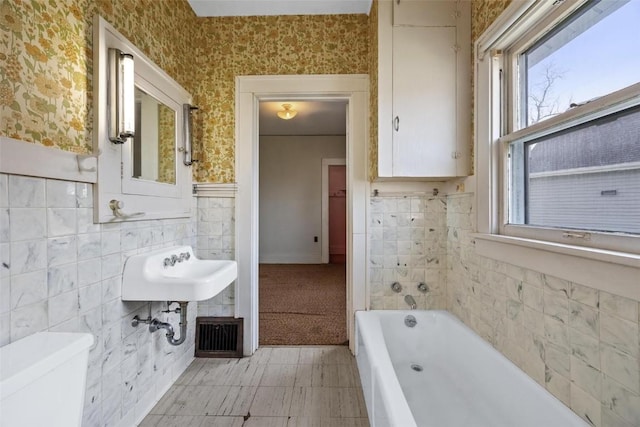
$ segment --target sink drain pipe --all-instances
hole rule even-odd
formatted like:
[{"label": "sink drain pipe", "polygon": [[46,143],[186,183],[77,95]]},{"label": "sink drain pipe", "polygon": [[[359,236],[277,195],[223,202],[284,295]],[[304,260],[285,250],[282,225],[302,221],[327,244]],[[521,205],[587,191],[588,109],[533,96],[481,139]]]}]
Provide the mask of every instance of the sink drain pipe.
[{"label": "sink drain pipe", "polygon": [[163,312],[175,312],[180,314],[180,337],[175,340],[175,332],[173,327],[170,323],[161,321],[156,318],[152,319],[150,313],[147,319],[141,319],[136,315],[132,321],[132,326],[136,327],[141,323],[149,324],[149,331],[152,333],[162,329],[166,330],[166,334],[167,342],[171,345],[177,346],[181,344],[185,341],[187,333],[187,310],[188,302],[177,302],[180,306],[174,310],[167,310]]}]

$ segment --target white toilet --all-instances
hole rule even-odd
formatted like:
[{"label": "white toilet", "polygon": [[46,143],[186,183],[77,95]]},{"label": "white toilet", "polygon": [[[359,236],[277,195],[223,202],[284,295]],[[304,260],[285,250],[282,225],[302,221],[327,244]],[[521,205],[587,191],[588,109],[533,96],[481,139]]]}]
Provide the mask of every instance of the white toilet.
[{"label": "white toilet", "polygon": [[39,332],[0,348],[0,427],[68,427],[81,426],[89,350],[93,343],[93,335],[84,333],[65,333]]}]

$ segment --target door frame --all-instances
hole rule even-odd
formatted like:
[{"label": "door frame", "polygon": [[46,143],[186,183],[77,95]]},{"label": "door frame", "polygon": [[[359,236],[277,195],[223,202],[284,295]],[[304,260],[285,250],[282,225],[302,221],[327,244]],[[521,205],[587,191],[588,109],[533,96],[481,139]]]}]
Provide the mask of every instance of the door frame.
[{"label": "door frame", "polygon": [[347,101],[347,127],[346,144],[347,178],[347,331],[351,350],[355,351],[355,311],[367,309],[367,209],[369,197],[368,164],[367,152],[369,133],[369,77],[365,74],[348,75],[291,75],[269,76],[237,76],[235,88],[235,169],[237,185],[235,238],[238,267],[238,277],[235,283],[235,316],[244,318],[243,346],[245,355],[252,355],[258,349],[258,266],[259,204],[258,114],[260,101],[289,99],[310,100],[338,100]]},{"label": "door frame", "polygon": [[338,159],[340,158],[324,158],[322,161],[322,199],[321,204],[322,208],[321,221],[321,263],[329,263],[329,181],[329,166],[347,166],[346,158]]}]

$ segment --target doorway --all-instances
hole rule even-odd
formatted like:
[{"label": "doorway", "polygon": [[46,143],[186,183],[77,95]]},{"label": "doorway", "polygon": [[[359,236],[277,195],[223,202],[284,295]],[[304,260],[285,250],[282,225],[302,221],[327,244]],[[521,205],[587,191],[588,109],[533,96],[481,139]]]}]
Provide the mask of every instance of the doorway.
[{"label": "doorway", "polygon": [[[259,345],[340,345],[346,343],[346,167],[346,142],[347,102],[343,100],[284,100],[259,101],[259,183],[259,272],[258,276]],[[322,257],[325,245],[331,250],[334,263],[327,263]],[[324,215],[326,184],[335,188],[329,188],[329,216]],[[326,160],[339,158],[341,165],[331,166],[325,171]],[[283,119],[277,114],[288,110],[295,117]],[[329,236],[323,235],[324,221],[328,221]]]},{"label": "doorway", "polygon": [[251,355],[258,348],[258,266],[259,262],[258,239],[259,224],[258,193],[258,104],[260,100],[279,99],[341,99],[348,102],[347,148],[347,261],[346,265],[347,295],[346,310],[347,332],[350,348],[354,351],[354,311],[367,308],[366,280],[367,253],[366,236],[366,208],[369,196],[369,187],[367,167],[369,80],[367,75],[298,75],[293,76],[240,76],[236,78],[236,175],[238,190],[236,201],[236,258],[238,262],[238,278],[235,285],[236,316],[245,318],[244,343],[245,355]]}]

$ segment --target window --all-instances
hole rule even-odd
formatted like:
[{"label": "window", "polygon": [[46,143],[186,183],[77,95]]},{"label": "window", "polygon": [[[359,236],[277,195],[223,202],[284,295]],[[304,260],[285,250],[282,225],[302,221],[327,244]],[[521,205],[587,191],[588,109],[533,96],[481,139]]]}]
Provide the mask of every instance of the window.
[{"label": "window", "polygon": [[[516,36],[504,37],[492,47],[500,49],[495,62],[501,71],[493,74],[500,106],[499,130],[494,133],[499,139],[497,152],[502,154],[496,163],[503,181],[498,199],[498,233],[507,235],[635,253],[640,253],[640,38],[637,25],[640,20],[640,1],[603,0],[574,3],[536,1],[528,13],[534,17],[519,23]],[[531,12],[537,7],[537,15]]]}]

